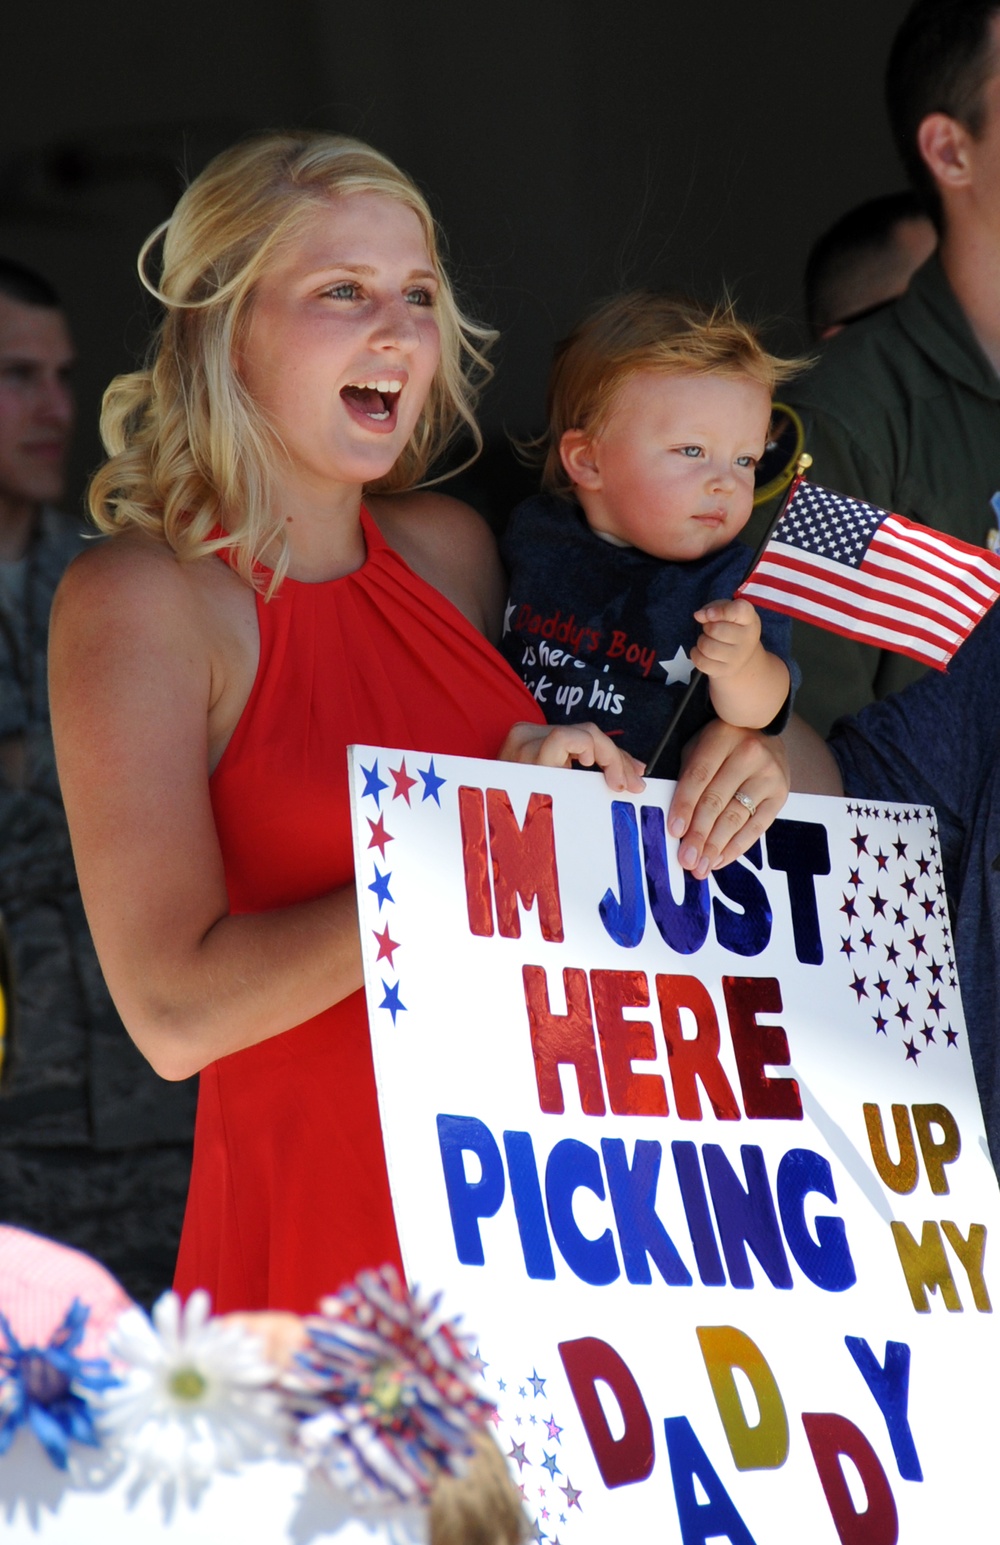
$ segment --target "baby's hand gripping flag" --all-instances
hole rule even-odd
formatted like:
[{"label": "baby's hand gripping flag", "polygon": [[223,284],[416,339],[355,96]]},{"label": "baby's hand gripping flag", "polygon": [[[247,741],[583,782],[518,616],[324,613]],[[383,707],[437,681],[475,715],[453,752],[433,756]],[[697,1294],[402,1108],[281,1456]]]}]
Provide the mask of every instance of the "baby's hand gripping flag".
[{"label": "baby's hand gripping flag", "polygon": [[872,645],[908,655],[941,670],[1000,594],[1000,556],[871,505],[800,480],[757,563],[735,594],[763,606]]}]

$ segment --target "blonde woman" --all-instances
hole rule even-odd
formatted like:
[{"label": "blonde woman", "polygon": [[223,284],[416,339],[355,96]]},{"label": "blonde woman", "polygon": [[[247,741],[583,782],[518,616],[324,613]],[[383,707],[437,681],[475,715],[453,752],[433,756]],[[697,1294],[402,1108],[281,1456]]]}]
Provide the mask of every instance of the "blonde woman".
[{"label": "blonde woman", "polygon": [[[149,368],[113,382],[101,421],[109,458],[92,483],[91,512],[109,540],[70,569],[53,615],[52,686],[57,752],[84,900],[105,974],[123,1019],[142,1051],[167,1079],[202,1073],[193,1175],[176,1281],[181,1291],[207,1286],[218,1310],[275,1307],[305,1312],[360,1268],[399,1259],[382,1149],[366,1018],[354,893],[344,746],[354,741],[555,764],[599,764],[613,788],[639,790],[639,768],[590,725],[547,731],[530,696],[492,649],[503,586],[491,537],[473,512],[437,493],[403,494],[423,479],[458,425],[473,427],[474,384],[490,334],[462,319],[441,264],[432,219],[418,189],[382,155],[356,142],[326,136],[273,134],[224,153],[190,186],[165,229],[157,295],[166,309]],[[683,813],[699,843],[727,842],[712,801],[691,796]],[[776,775],[760,758],[760,786]]]}]

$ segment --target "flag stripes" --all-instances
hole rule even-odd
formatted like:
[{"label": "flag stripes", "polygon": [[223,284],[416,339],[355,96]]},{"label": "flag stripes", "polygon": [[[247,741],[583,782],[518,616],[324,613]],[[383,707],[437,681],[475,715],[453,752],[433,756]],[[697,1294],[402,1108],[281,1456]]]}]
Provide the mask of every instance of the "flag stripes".
[{"label": "flag stripes", "polygon": [[941,670],[1000,593],[1000,557],[870,505],[803,483],[796,491],[755,569],[736,593],[750,601],[867,643],[907,655]]}]

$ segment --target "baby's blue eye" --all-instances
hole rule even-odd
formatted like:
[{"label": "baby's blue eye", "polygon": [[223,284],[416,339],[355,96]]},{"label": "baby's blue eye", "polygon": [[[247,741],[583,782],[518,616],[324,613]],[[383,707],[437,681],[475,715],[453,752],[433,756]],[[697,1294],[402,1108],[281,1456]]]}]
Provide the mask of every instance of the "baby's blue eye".
[{"label": "baby's blue eye", "polygon": [[742,467],[751,467],[756,465],[757,458],[748,454],[736,458],[738,465]]},{"label": "baby's blue eye", "polygon": [[681,454],[686,457],[693,459],[702,456],[702,447],[694,445],[689,445],[681,447]]}]

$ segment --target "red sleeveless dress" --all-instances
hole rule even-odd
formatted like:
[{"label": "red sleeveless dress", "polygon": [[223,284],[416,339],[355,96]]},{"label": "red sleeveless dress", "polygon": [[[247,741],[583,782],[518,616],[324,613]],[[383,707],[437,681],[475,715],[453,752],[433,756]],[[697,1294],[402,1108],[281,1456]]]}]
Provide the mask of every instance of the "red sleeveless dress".
[{"label": "red sleeveless dress", "polygon": [[[450,602],[413,572],[361,511],[368,558],[357,572],[323,584],[285,580],[273,601],[256,600],[261,653],[255,683],[238,725],[211,779],[211,797],[225,868],[231,913],[253,913],[312,899],[353,880],[346,746],[351,743],[385,744],[420,751],[494,757],[513,721],[544,722],[540,710],[506,663]],[[217,1310],[280,1308],[305,1313],[362,1268],[400,1261],[383,1151],[364,994],[360,991],[305,1023],[208,1066],[201,1074],[193,1169],[175,1282],[181,1294],[206,1286]]]}]

